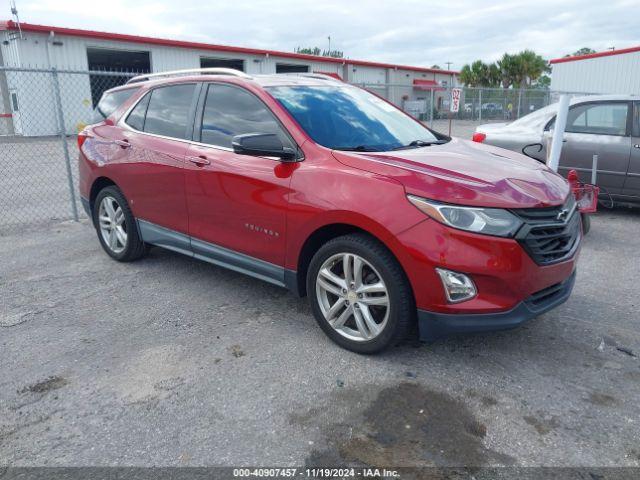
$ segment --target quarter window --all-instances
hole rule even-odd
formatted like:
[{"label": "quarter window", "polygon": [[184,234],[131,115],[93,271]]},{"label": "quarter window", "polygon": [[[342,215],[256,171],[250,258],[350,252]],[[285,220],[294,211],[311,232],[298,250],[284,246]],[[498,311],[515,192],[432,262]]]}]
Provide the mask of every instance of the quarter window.
[{"label": "quarter window", "polygon": [[236,135],[251,133],[272,133],[278,135],[284,146],[294,148],[292,141],[284,131],[270,110],[255,96],[243,89],[221,84],[210,84],[207,92],[202,119],[200,142],[228,148],[232,148],[232,138]]},{"label": "quarter window", "polygon": [[129,99],[138,89],[136,88],[131,88],[105,93],[96,107],[94,111],[93,122],[97,123],[105,119],[110,115],[121,105]]},{"label": "quarter window", "polygon": [[568,114],[566,131],[574,133],[582,133],[612,135],[620,135],[624,136],[626,132],[628,112],[628,103],[617,102],[619,103],[589,103],[571,108]]},{"label": "quarter window", "polygon": [[189,115],[192,103],[195,88],[195,84],[182,84],[152,89],[144,123],[143,131],[149,133],[175,138],[185,139],[191,136],[187,134],[187,126],[189,122]]},{"label": "quarter window", "polygon": [[151,95],[149,92],[143,98],[133,109],[130,113],[125,121],[128,125],[135,129],[139,131],[144,131],[144,123],[147,109]]}]

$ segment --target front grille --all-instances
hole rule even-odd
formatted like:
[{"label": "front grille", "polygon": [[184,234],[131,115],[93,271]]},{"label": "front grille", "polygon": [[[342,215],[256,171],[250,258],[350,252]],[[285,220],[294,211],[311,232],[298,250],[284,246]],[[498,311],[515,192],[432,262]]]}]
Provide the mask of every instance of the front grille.
[{"label": "front grille", "polygon": [[[565,260],[574,254],[580,238],[580,215],[577,209],[574,197],[570,195],[568,201],[562,206],[534,209],[522,209],[512,211],[523,220],[524,224],[515,237],[535,262],[540,265],[547,265]],[[566,218],[558,217],[563,210],[567,212]]]}]

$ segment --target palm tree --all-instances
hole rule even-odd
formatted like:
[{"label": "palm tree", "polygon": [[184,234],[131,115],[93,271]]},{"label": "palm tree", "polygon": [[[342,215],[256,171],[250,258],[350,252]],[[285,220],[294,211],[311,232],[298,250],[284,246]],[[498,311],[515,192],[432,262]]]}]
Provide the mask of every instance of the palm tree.
[{"label": "palm tree", "polygon": [[542,74],[550,70],[546,60],[531,50],[525,50],[517,55],[520,73],[520,86],[525,86],[530,87],[533,81],[537,80]]}]

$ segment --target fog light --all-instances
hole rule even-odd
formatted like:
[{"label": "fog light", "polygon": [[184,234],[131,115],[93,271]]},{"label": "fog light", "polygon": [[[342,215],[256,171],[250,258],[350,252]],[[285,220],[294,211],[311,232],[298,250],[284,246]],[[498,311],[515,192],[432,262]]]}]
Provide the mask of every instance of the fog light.
[{"label": "fog light", "polygon": [[476,296],[477,292],[476,288],[471,278],[464,274],[440,268],[435,268],[442,281],[447,299],[450,303],[456,303],[468,300]]}]

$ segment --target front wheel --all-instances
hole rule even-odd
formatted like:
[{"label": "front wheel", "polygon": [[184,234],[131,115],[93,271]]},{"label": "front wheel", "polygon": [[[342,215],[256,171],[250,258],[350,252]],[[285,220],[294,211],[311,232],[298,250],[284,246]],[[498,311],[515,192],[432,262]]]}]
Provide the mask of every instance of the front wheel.
[{"label": "front wheel", "polygon": [[123,262],[133,261],[143,256],[145,252],[145,244],[139,237],[135,218],[129,207],[126,198],[117,186],[109,186],[101,190],[96,197],[93,208],[93,220],[102,248],[114,259]]},{"label": "front wheel", "polygon": [[314,315],[321,328],[335,342],[345,348],[358,353],[376,353],[404,340],[415,318],[415,306],[409,282],[397,261],[385,247],[372,237],[362,234],[352,234],[333,239],[321,247],[311,261],[307,275],[307,290]]}]

